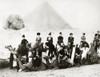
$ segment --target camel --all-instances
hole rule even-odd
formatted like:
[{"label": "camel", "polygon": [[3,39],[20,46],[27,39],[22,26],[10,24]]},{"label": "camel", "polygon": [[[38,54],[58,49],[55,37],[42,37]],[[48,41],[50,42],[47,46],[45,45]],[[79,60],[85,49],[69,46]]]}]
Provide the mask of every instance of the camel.
[{"label": "camel", "polygon": [[14,65],[13,66],[15,59],[16,61],[17,56],[17,52],[15,48],[14,48],[10,45],[4,47],[6,48],[11,52],[10,55],[10,68],[12,69]]}]

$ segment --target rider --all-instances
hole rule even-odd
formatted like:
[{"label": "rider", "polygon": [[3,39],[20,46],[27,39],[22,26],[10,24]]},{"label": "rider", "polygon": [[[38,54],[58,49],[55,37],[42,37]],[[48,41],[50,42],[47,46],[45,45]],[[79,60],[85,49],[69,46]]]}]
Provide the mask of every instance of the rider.
[{"label": "rider", "polygon": [[59,59],[63,58],[64,54],[64,44],[63,39],[62,32],[59,32],[58,40],[57,43],[56,48],[57,46],[58,56],[57,54],[58,58],[58,62],[59,60]]},{"label": "rider", "polygon": [[23,38],[21,42],[21,45],[26,46],[27,42],[28,43],[27,39],[25,39],[25,35],[22,35],[22,39]]},{"label": "rider", "polygon": [[62,32],[60,32],[59,35],[57,43],[60,47],[61,46],[65,43],[63,43],[63,39]]},{"label": "rider", "polygon": [[93,42],[94,45],[95,43],[95,50],[97,51],[99,41],[98,34],[95,34]]},{"label": "rider", "polygon": [[28,42],[26,38],[25,40],[25,35],[22,35],[22,39],[23,38],[20,45],[18,46],[17,53],[17,57],[22,61],[23,57],[26,57],[25,61],[22,62],[29,62],[28,61],[28,47],[26,46]]},{"label": "rider", "polygon": [[74,40],[73,33],[68,34],[71,36],[68,37],[68,41],[71,45],[73,48]]},{"label": "rider", "polygon": [[51,60],[53,56],[53,51],[54,47],[53,42],[53,37],[51,35],[51,31],[48,35],[50,36],[47,37],[47,41],[46,45],[48,45],[49,49],[48,56],[51,56]]},{"label": "rider", "polygon": [[35,54],[35,56],[41,57],[42,56],[40,52],[37,50],[38,46],[42,45],[41,44],[42,37],[41,39],[40,35],[41,35],[39,31],[37,34],[36,41],[36,42],[33,47],[34,51],[36,51]]},{"label": "rider", "polygon": [[51,32],[47,35],[49,35],[47,38],[47,42],[53,44],[53,37],[51,36]]},{"label": "rider", "polygon": [[37,34],[36,41],[36,43],[41,44],[42,37],[41,39],[40,35],[41,35],[39,31]]},{"label": "rider", "polygon": [[42,38],[39,36],[41,35],[40,32],[37,33],[36,42],[33,47],[33,50],[32,55],[33,53],[32,62],[33,66],[37,67],[40,66],[42,59],[41,61],[42,57],[41,59],[42,55],[42,51],[39,50],[39,48],[42,43],[41,42]]},{"label": "rider", "polygon": [[37,48],[36,47],[41,44],[41,40],[42,40],[40,36],[40,35],[39,31],[37,34],[35,46],[34,44],[33,48]]},{"label": "rider", "polygon": [[63,50],[64,45],[63,40],[62,32],[60,32],[59,35],[56,47],[57,47],[58,54],[61,50]]},{"label": "rider", "polygon": [[86,41],[86,37],[84,32],[81,38],[82,43],[83,42]]},{"label": "rider", "polygon": [[68,38],[68,42],[70,45],[70,50],[71,48],[70,53],[70,59],[71,57],[71,56],[73,49],[74,40],[73,33],[70,33]]},{"label": "rider", "polygon": [[97,43],[95,44],[99,44],[100,38],[100,31],[97,31],[96,35],[95,33],[94,41]]}]

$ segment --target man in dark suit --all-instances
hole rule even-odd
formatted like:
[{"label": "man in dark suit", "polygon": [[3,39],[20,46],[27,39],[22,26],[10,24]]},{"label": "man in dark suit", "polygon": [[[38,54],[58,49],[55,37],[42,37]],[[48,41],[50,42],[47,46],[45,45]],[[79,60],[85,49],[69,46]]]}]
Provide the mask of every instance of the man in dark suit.
[{"label": "man in dark suit", "polygon": [[47,34],[49,35],[47,38],[47,42],[50,43],[54,44],[53,43],[53,36],[52,38],[51,33]]},{"label": "man in dark suit", "polygon": [[57,55],[60,59],[60,55],[64,55],[64,44],[63,39],[62,32],[60,32],[58,37],[57,42],[56,49],[57,47],[57,53],[58,53]]},{"label": "man in dark suit", "polygon": [[70,33],[70,36],[68,38],[68,42],[72,43],[70,44],[73,45],[74,41],[73,33]]},{"label": "man in dark suit", "polygon": [[[28,42],[26,38],[25,40],[25,35],[22,35],[22,39],[23,38],[20,45],[18,47],[17,52],[18,56],[16,56],[20,58],[21,61],[22,56],[26,56],[26,61],[22,61],[24,62],[28,62],[28,52],[29,50],[27,46]],[[19,67],[16,68],[19,69]]]},{"label": "man in dark suit", "polygon": [[68,42],[70,45],[70,50],[71,48],[70,53],[70,59],[72,54],[74,41],[73,33],[68,34],[70,35],[68,38]]},{"label": "man in dark suit", "polygon": [[49,35],[47,38],[47,43],[46,44],[49,48],[48,56],[50,56],[51,60],[54,55],[54,53],[53,53],[55,50],[55,48],[53,44],[53,37],[51,36],[51,32],[47,35]]},{"label": "man in dark suit", "polygon": [[25,39],[25,35],[22,35],[22,39],[23,38],[21,42],[21,45],[26,46],[27,42],[28,43],[27,39]]},{"label": "man in dark suit", "polygon": [[64,44],[63,41],[62,31],[61,33],[60,31],[57,43],[59,46],[63,46],[61,45]]}]

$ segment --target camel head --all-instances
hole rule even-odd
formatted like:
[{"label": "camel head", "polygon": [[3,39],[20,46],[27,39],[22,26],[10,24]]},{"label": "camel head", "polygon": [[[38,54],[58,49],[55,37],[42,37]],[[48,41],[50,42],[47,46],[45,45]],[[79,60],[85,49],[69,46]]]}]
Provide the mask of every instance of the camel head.
[{"label": "camel head", "polygon": [[16,48],[13,48],[12,45],[9,45],[4,47],[9,50],[10,51],[12,52],[10,53],[17,54]]},{"label": "camel head", "polygon": [[4,47],[10,51],[12,50],[12,45],[9,45]]}]

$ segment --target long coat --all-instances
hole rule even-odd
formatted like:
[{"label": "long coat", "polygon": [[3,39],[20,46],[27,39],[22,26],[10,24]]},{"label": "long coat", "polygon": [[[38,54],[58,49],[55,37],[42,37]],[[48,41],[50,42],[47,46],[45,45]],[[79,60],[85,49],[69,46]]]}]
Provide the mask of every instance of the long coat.
[{"label": "long coat", "polygon": [[64,37],[60,36],[58,38],[57,44],[58,42],[58,45],[62,45],[60,44],[63,43],[63,38]]},{"label": "long coat", "polygon": [[68,41],[72,46],[74,42],[74,37],[68,37]]},{"label": "long coat", "polygon": [[53,37],[47,37],[48,44],[49,43],[53,43]]}]

